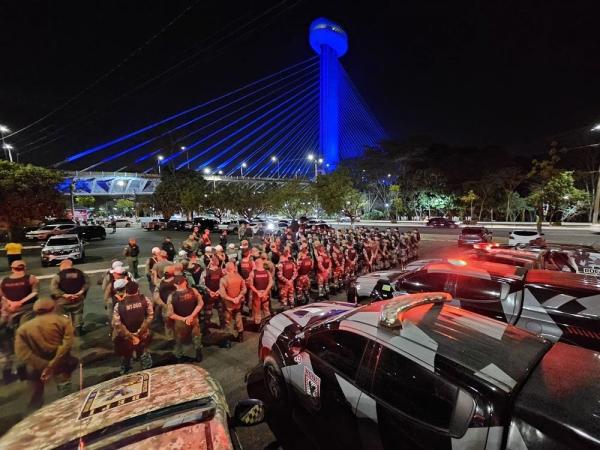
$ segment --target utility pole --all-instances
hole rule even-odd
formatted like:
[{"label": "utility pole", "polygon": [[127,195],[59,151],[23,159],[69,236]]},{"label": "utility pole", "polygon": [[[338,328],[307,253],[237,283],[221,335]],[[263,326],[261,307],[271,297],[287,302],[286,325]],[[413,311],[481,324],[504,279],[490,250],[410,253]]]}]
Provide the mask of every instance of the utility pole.
[{"label": "utility pole", "polygon": [[74,197],[75,183],[75,179],[73,178],[70,183],[69,188],[70,186],[70,197],[71,209],[72,219],[74,222],[75,218],[75,204]]}]

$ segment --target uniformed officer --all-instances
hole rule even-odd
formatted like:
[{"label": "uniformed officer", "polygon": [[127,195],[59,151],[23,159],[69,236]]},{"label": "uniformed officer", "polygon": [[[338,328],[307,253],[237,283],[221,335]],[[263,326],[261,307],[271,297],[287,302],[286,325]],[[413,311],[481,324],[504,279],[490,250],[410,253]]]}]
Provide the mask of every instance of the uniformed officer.
[{"label": "uniformed officer", "polygon": [[279,289],[280,301],[284,307],[291,306],[289,307],[294,307],[295,303],[295,290],[294,283],[298,273],[295,262],[291,258],[290,250],[287,248],[281,253],[278,266],[277,267],[277,273],[279,280]]},{"label": "uniformed officer", "polygon": [[264,319],[270,316],[270,295],[273,284],[273,278],[270,272],[264,268],[264,259],[260,258],[255,261],[255,267],[250,276],[250,288],[252,292],[252,304],[254,324],[258,327],[261,322],[261,312]]},{"label": "uniformed officer", "polygon": [[249,285],[249,279],[251,271],[254,269],[254,262],[251,256],[251,253],[248,247],[246,241],[246,245],[242,242],[240,249],[241,253],[241,257],[238,266],[238,272],[243,279],[245,280],[246,284],[246,292],[244,301],[248,308],[251,309],[250,293],[251,291]]},{"label": "uniformed officer", "polygon": [[[21,322],[25,322],[33,316],[33,304],[37,298],[39,282],[35,276],[26,273],[26,265],[24,261],[20,260],[16,260],[11,263],[11,273],[0,282],[0,335],[1,351],[4,362],[2,369],[4,382],[9,382],[13,376],[14,350],[14,339],[15,331]],[[19,366],[17,369],[21,374],[23,371],[23,366]]]},{"label": "uniformed officer", "polygon": [[205,301],[203,319],[205,332],[209,332],[212,322],[213,307],[217,309],[219,320],[219,328],[225,329],[225,318],[222,300],[219,294],[220,281],[224,274],[221,265],[221,261],[217,255],[213,253],[210,263],[202,275],[200,281],[200,286],[205,296]]},{"label": "uniformed officer", "polygon": [[313,269],[313,261],[309,254],[306,244],[303,244],[300,249],[297,262],[298,274],[296,280],[296,288],[298,299],[302,298],[304,304],[308,304],[310,300],[310,275]]},{"label": "uniformed officer", "polygon": [[146,277],[148,281],[150,293],[152,294],[154,293],[155,285],[154,280],[153,271],[155,264],[159,261],[160,249],[161,248],[155,247],[151,251],[151,255],[146,262]]},{"label": "uniformed officer", "polygon": [[331,268],[331,260],[325,249],[324,245],[319,245],[317,249],[316,266],[317,264],[317,274],[318,296],[327,298],[329,295],[329,283]]},{"label": "uniformed officer", "polygon": [[57,311],[70,317],[72,321],[76,335],[80,335],[83,330],[83,319],[84,301],[89,288],[89,278],[85,273],[78,269],[73,267],[73,262],[69,259],[62,261],[59,266],[60,270],[50,281],[50,289],[51,295],[57,302]]},{"label": "uniformed officer", "polygon": [[71,387],[70,377],[77,364],[77,360],[71,356],[70,352],[74,339],[73,327],[70,318],[55,313],[55,301],[48,298],[43,298],[36,301],[33,306],[36,317],[20,325],[16,331],[14,349],[17,358],[26,365],[28,378],[32,388],[32,395],[30,401],[30,407],[39,407],[43,402],[44,384],[48,382],[52,377],[56,378],[58,391],[67,394]]},{"label": "uniformed officer", "polygon": [[235,264],[229,261],[226,265],[226,272],[225,276],[221,278],[220,283],[219,293],[224,302],[225,310],[225,321],[227,330],[234,335],[234,339],[238,342],[243,342],[243,323],[241,313],[244,298],[247,291],[246,282],[237,272]]},{"label": "uniformed officer", "polygon": [[353,277],[356,273],[358,254],[352,242],[348,241],[345,250],[344,248],[345,264],[345,269],[346,277]]},{"label": "uniformed officer", "polygon": [[155,321],[164,325],[166,314],[166,304],[169,296],[176,288],[174,283],[175,271],[175,265],[170,265],[165,268],[163,278],[158,283],[153,294],[154,312]]},{"label": "uniformed officer", "polygon": [[172,265],[173,261],[169,260],[167,252],[164,250],[159,250],[157,262],[153,265],[152,272],[153,282],[154,286],[158,285],[160,281],[164,276],[165,268]]},{"label": "uniformed officer", "polygon": [[114,286],[116,281],[122,280],[127,281],[131,281],[131,276],[122,265],[118,265],[113,269],[111,271],[110,276],[114,281],[107,285],[104,291],[104,304],[108,322],[110,323],[112,320],[116,291]]},{"label": "uniformed officer", "polygon": [[129,269],[132,272],[133,276],[136,280],[139,278],[138,267],[138,260],[140,252],[140,249],[135,238],[130,238],[127,246],[123,249],[123,254],[126,258],[128,263]]},{"label": "uniformed officer", "polygon": [[142,369],[148,369],[152,367],[152,358],[146,349],[151,340],[150,325],[153,319],[153,309],[151,301],[145,296],[139,293],[139,285],[134,281],[128,281],[125,287],[125,295],[119,297],[114,307],[112,322],[113,331],[112,335],[116,354],[121,358],[121,374],[127,374],[131,369],[131,362],[132,356],[140,360]]},{"label": "uniformed officer", "polygon": [[342,282],[344,275],[344,256],[337,243],[334,243],[331,249],[332,273],[331,277],[333,288],[337,291],[341,290],[342,286]]},{"label": "uniformed officer", "polygon": [[183,360],[184,354],[184,350],[183,346],[191,340],[195,353],[195,360],[200,363],[203,359],[202,348],[201,331],[198,316],[204,305],[201,294],[194,288],[190,288],[185,277],[181,275],[177,275],[174,279],[176,290],[170,294],[167,303],[167,316],[172,323],[175,339],[174,355],[179,362]]}]

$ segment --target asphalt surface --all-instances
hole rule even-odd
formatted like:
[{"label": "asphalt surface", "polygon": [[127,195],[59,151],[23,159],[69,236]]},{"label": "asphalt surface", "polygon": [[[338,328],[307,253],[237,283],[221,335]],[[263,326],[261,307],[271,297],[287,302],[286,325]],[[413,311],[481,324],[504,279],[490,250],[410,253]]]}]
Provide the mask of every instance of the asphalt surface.
[{"label": "asphalt surface", "polygon": [[[160,244],[165,236],[171,236],[177,248],[188,233],[180,232],[148,232],[138,229],[118,229],[115,235],[108,234],[106,241],[90,242],[86,248],[87,261],[78,267],[86,271],[98,271],[90,275],[92,285],[85,304],[85,325],[87,332],[83,337],[77,338],[73,354],[81,359],[83,371],[78,370],[73,374],[74,388],[81,376],[84,386],[90,386],[118,375],[119,365],[113,354],[112,343],[108,334],[100,287],[97,282],[110,264],[111,259],[120,258],[123,248],[130,237],[137,237],[144,258],[149,254],[152,247]],[[226,336],[216,330],[211,336],[205,336],[204,360],[200,365],[208,370],[222,385],[232,411],[236,402],[249,396],[261,398],[265,395],[260,370],[256,370],[258,362],[257,351],[258,333],[247,330],[244,343],[233,343],[230,349],[219,348],[219,344]],[[288,411],[271,411],[269,423],[250,428],[239,428],[238,433],[245,449],[281,448],[292,449],[311,449],[312,445],[301,432],[292,425]],[[26,407],[29,395],[27,382],[16,381],[0,387],[0,433],[4,432],[11,426],[29,413]],[[425,258],[440,256],[447,257],[457,251],[457,230],[423,230],[420,257]],[[156,365],[174,363],[171,345],[160,333],[155,333],[150,349]],[[546,234],[557,241],[591,243],[598,237],[588,232],[557,230]],[[39,253],[30,252],[25,256],[32,273],[39,275],[50,275],[57,272],[57,267],[42,268],[39,261]],[[58,397],[55,387],[51,382],[46,391],[46,404]],[[41,282],[41,295],[48,294],[48,279],[44,277]],[[142,276],[140,284],[142,292],[149,294],[146,279]],[[219,237],[214,233],[213,242]],[[278,307],[277,302],[273,301],[274,308]]]}]

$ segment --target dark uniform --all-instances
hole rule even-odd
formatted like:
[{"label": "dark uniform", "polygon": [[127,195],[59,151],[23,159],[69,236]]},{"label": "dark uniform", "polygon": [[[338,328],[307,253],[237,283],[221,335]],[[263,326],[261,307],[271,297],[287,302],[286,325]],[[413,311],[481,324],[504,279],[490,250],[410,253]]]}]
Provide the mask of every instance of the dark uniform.
[{"label": "dark uniform", "polygon": [[[221,329],[225,328],[225,319],[224,308],[221,297],[218,293],[220,286],[220,281],[223,276],[223,270],[219,267],[215,268],[209,265],[203,274],[201,284],[205,289],[205,300],[203,320],[205,333],[210,328],[213,311],[214,306],[217,310],[219,321],[219,326]],[[210,291],[218,294],[215,296],[211,296],[209,292]]]},{"label": "dark uniform", "polygon": [[163,278],[155,289],[154,298],[154,315],[157,322],[166,322],[165,318],[166,317],[166,305],[170,294],[176,290],[173,278],[167,279]]},{"label": "dark uniform", "polygon": [[[113,317],[112,322],[115,353],[121,358],[121,373],[124,374],[131,370],[131,360],[134,356],[139,359],[143,369],[148,369],[152,367],[152,359],[150,354],[146,350],[151,338],[151,334],[149,328],[153,318],[153,311],[152,304],[148,298],[142,294],[137,293],[132,295],[127,295],[115,305],[113,312]],[[140,342],[134,343],[135,338],[139,339]]]},{"label": "dark uniform", "polygon": [[[190,325],[181,320],[175,320],[169,319],[173,327],[175,339],[174,355],[180,361],[183,357],[184,350],[183,346],[191,341],[194,350],[198,361],[202,360],[202,337],[197,314]],[[167,303],[167,318],[174,314],[183,317],[188,317],[195,311],[199,304],[201,297],[195,288],[188,288],[181,290],[176,290],[170,294]]]},{"label": "dark uniform", "polygon": [[251,308],[250,295],[250,291],[249,284],[250,274],[253,268],[253,263],[249,255],[248,257],[243,257],[238,264],[238,272],[244,280],[246,284],[246,292],[244,300],[249,309]]},{"label": "dark uniform", "polygon": [[296,289],[298,298],[302,297],[304,304],[309,303],[310,297],[310,275],[313,269],[313,262],[311,257],[307,254],[304,257],[301,252],[298,261],[298,275],[296,279]]},{"label": "dark uniform", "polygon": [[[83,313],[85,296],[89,288],[89,278],[80,270],[76,268],[68,268],[62,270],[52,278],[50,285],[51,295],[57,302],[57,313],[64,314],[71,318],[73,325],[76,330],[81,330],[83,323]],[[72,296],[81,292],[84,292],[77,297],[65,298],[65,294]]]},{"label": "dark uniform", "polygon": [[138,267],[138,261],[140,250],[139,246],[136,244],[132,245],[128,244],[124,251],[124,255],[126,256],[129,267],[129,269],[132,273],[135,279],[139,278]]}]

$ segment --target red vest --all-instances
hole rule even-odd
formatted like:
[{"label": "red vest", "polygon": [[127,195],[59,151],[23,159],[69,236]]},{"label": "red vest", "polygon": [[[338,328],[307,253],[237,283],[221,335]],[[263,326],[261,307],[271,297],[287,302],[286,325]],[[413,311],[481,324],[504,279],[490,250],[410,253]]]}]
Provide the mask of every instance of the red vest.
[{"label": "red vest", "polygon": [[254,281],[253,279],[254,286],[258,291],[264,290],[268,287],[270,276],[269,272],[265,270],[260,271],[258,270],[254,270]]},{"label": "red vest", "polygon": [[291,280],[294,274],[295,269],[295,265],[294,262],[290,261],[285,261],[281,263],[282,267],[282,276],[287,279]]}]

